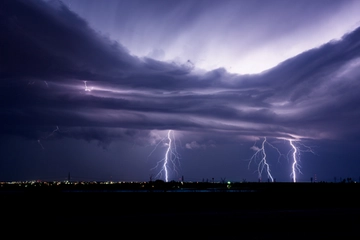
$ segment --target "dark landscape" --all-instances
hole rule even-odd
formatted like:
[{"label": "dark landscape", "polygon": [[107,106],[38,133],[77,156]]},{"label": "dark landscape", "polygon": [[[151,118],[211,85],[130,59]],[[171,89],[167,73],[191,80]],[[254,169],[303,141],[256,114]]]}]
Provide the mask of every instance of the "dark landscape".
[{"label": "dark landscape", "polygon": [[38,182],[15,184],[2,184],[0,197],[2,205],[11,207],[15,210],[3,214],[3,219],[25,222],[31,222],[34,218],[46,220],[48,223],[72,226],[127,226],[142,225],[164,228],[175,228],[184,231],[192,231],[235,236],[241,232],[254,233],[254,239],[269,237],[285,237],[292,233],[297,233],[292,238],[299,239],[305,237],[310,240],[313,232],[322,236],[359,236],[358,226],[360,219],[359,195],[360,191],[360,184],[353,182],[347,183],[195,183],[154,181],[138,183],[119,183],[105,182],[101,183],[69,182],[59,182],[55,184]]}]

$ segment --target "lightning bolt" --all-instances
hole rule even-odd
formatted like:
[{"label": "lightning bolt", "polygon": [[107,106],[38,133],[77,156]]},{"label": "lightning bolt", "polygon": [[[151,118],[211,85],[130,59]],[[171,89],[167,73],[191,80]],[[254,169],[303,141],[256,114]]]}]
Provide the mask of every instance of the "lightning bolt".
[{"label": "lightning bolt", "polygon": [[[58,126],[56,126],[55,130],[52,131],[48,136],[44,137],[41,138],[43,139],[47,139],[55,134],[55,132],[60,132],[60,130]],[[45,149],[40,140],[39,138],[37,141],[43,150]]]},{"label": "lightning bolt", "polygon": [[163,167],[165,174],[165,181],[168,182],[168,167],[169,153],[171,148],[172,140],[170,136],[171,132],[171,130],[169,130],[168,133],[168,139],[169,141],[168,146],[164,159]]},{"label": "lightning bolt", "polygon": [[163,142],[165,138],[162,139],[156,144],[154,148],[150,153],[148,156],[148,159],[152,154],[155,150],[156,150],[159,145],[159,144]]},{"label": "lightning bolt", "polygon": [[89,91],[90,92],[93,88],[92,87],[90,88],[87,87],[87,81],[83,81],[85,85],[85,91]]},{"label": "lightning bolt", "polygon": [[37,141],[43,150],[45,149],[41,143],[39,138]]},{"label": "lightning bolt", "polygon": [[53,132],[46,137],[47,138],[48,138],[54,135],[55,132],[60,131],[58,126],[56,126],[56,129],[52,131]]},{"label": "lightning bolt", "polygon": [[[293,181],[293,182],[297,182],[297,177],[296,172],[302,173],[300,169],[301,166],[299,165],[300,159],[300,152],[310,152],[314,154],[315,156],[315,152],[312,149],[312,148],[303,144],[299,142],[297,144],[302,146],[307,149],[304,149],[306,150],[301,149],[294,144],[294,140],[292,139],[287,139],[292,148],[292,170],[290,175]],[[291,151],[290,149],[290,151],[289,154]]]},{"label": "lightning bolt", "polygon": [[[169,165],[173,165],[173,171],[177,173],[177,169],[176,165],[177,165],[180,158],[180,155],[178,154],[175,142],[175,136],[172,130],[169,130],[167,134],[167,144],[166,142],[167,148],[164,158],[159,161],[154,168],[150,169],[152,170],[158,168],[160,164],[161,165],[161,169],[159,173],[155,176],[157,177],[161,177],[164,175],[165,182],[168,182],[169,178],[169,174],[171,169]],[[149,156],[153,153],[160,143],[164,141],[165,139],[164,137],[155,147],[153,150],[149,155]]]},{"label": "lightning bolt", "polygon": [[248,166],[250,169],[250,165],[252,161],[254,161],[259,158],[261,159],[258,165],[258,176],[260,180],[264,169],[266,169],[267,175],[271,182],[274,182],[274,179],[271,173],[270,167],[267,161],[267,157],[265,149],[265,143],[272,147],[273,148],[279,153],[279,156],[278,161],[282,155],[278,149],[268,142],[267,141],[266,137],[264,137],[264,139],[262,143],[261,148],[257,147],[254,143],[253,147],[250,148],[256,151],[255,152],[251,158]]},{"label": "lightning bolt", "polygon": [[296,153],[297,153],[297,149],[293,143],[291,139],[290,138],[289,142],[291,146],[293,149],[293,158],[292,171],[291,176],[293,180],[293,182],[296,182],[296,171],[297,169],[300,173],[300,169],[299,167],[297,158]]}]

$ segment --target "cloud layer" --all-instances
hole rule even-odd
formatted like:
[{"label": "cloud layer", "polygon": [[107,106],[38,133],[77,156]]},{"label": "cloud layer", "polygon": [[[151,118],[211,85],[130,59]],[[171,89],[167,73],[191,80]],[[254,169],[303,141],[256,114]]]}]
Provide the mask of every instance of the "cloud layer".
[{"label": "cloud layer", "polygon": [[[204,136],[204,139],[219,139],[231,141],[241,138],[256,137],[334,139],[357,139],[360,133],[360,98],[358,91],[360,84],[360,27],[339,39],[302,53],[260,74],[239,75],[230,73],[223,67],[209,71],[199,71],[191,61],[185,61],[181,64],[134,56],[120,43],[98,33],[91,28],[87,22],[59,2],[45,4],[40,1],[27,1],[15,0],[0,2],[0,46],[1,50],[0,65],[0,101],[1,135],[17,135],[33,139],[47,138],[58,125],[60,131],[56,136],[98,141],[105,144],[120,138],[150,138],[152,131],[172,129],[190,135]],[[205,147],[198,139],[192,138],[186,146],[192,149]]]}]

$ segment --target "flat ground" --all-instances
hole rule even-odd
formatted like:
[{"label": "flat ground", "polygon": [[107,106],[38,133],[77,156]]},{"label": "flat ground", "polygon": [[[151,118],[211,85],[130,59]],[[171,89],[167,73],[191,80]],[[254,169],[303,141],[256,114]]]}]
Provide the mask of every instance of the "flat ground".
[{"label": "flat ground", "polygon": [[166,229],[176,235],[201,234],[196,236],[224,237],[221,239],[243,239],[244,234],[250,239],[323,239],[327,237],[342,239],[349,237],[360,237],[360,195],[357,188],[342,188],[331,190],[331,188],[314,189],[304,187],[298,191],[278,188],[271,191],[249,192],[123,192],[31,192],[0,192],[0,203],[7,210],[2,212],[1,221],[3,225],[12,222],[33,223],[50,224],[54,226],[61,226],[83,228],[92,230],[106,228],[106,233],[131,230],[132,234],[136,235],[151,231],[157,235]]}]

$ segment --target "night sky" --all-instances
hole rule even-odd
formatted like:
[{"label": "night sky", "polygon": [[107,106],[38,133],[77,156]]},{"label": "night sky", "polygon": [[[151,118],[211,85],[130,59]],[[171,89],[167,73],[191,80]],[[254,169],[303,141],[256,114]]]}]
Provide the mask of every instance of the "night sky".
[{"label": "night sky", "polygon": [[[360,182],[360,1],[313,0],[261,0],[257,1],[231,0],[151,0],[65,0],[61,1],[29,0],[1,0],[0,8],[0,181],[25,180],[64,180],[71,174],[72,180],[101,181],[145,181],[159,179],[166,180],[204,181],[209,180],[222,181],[267,181],[272,179],[279,182],[334,181],[350,178]],[[298,160],[294,166],[293,156]]]}]

